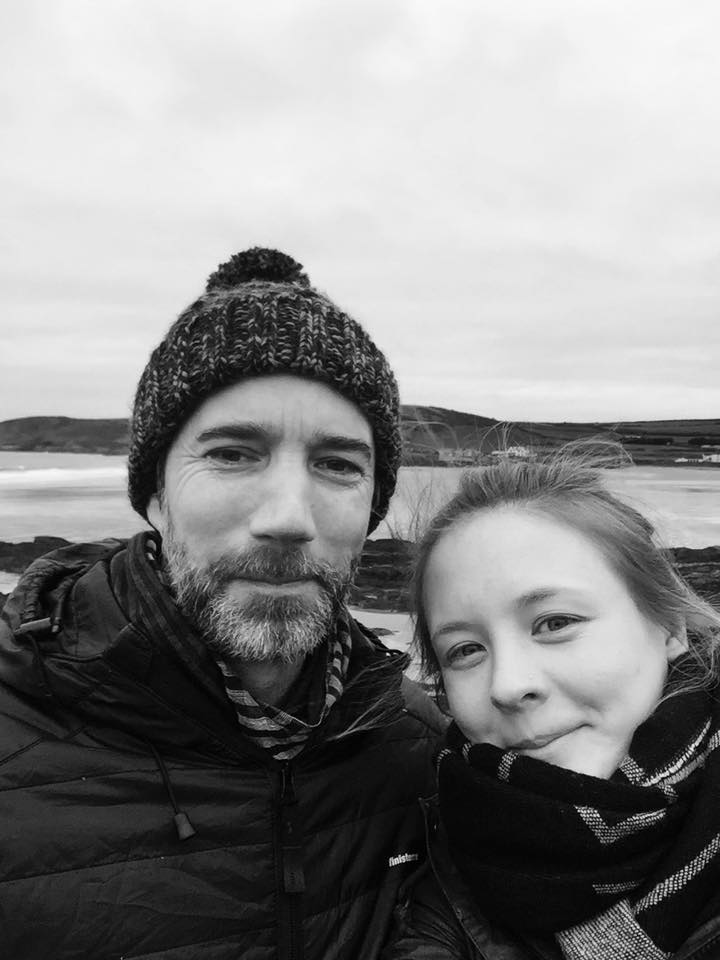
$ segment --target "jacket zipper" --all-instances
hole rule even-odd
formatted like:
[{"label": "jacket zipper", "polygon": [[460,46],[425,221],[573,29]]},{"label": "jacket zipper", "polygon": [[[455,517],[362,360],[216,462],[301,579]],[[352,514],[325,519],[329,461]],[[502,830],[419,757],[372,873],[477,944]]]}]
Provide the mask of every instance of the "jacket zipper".
[{"label": "jacket zipper", "polygon": [[303,960],[304,952],[301,907],[303,894],[305,890],[305,878],[302,860],[302,840],[298,812],[298,804],[293,781],[293,772],[290,760],[280,761],[278,792],[279,805],[277,823],[278,853],[280,869],[280,892],[279,955],[284,960]]}]

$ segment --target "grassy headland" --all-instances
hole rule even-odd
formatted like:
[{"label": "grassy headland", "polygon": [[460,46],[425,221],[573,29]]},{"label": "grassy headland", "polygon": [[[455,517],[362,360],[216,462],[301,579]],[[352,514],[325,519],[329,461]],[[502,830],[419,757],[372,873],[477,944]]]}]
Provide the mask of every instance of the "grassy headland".
[{"label": "grassy headland", "polygon": [[[621,442],[637,464],[667,465],[701,463],[712,466],[714,456],[720,460],[720,419],[609,422],[557,423],[520,422],[507,423],[490,418],[437,407],[404,405],[401,409],[405,464],[435,466],[481,463],[492,457],[494,449],[512,447],[520,456],[525,449],[539,452],[557,447],[568,441],[591,437],[601,437]],[[39,416],[0,421],[0,450],[88,453],[124,455],[128,447],[128,422],[124,419],[82,419]]]}]

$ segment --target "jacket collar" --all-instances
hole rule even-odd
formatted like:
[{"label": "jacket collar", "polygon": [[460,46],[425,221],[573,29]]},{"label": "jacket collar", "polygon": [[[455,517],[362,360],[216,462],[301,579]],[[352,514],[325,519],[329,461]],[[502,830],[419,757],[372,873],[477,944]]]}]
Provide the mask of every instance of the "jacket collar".
[{"label": "jacket collar", "polygon": [[[87,720],[114,727],[163,747],[202,749],[221,754],[253,754],[266,760],[266,753],[247,741],[240,731],[219,670],[201,639],[182,615],[158,577],[149,556],[152,534],[140,533],[127,542],[113,541],[68,547],[42,558],[31,566],[8,601],[0,621],[0,680],[28,695],[81,713]],[[346,694],[313,738],[314,742],[390,723],[401,714],[399,688],[407,657],[386,649],[374,635],[351,620],[353,647]],[[43,625],[30,631],[22,627],[29,620]],[[60,611],[60,624],[52,625],[52,610]]]}]

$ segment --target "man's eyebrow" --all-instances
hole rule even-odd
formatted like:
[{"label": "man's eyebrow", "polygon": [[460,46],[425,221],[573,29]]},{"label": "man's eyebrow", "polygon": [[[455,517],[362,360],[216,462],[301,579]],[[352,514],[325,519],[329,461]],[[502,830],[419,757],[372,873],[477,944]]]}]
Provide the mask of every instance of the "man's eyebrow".
[{"label": "man's eyebrow", "polygon": [[252,422],[243,422],[241,423],[227,423],[208,428],[200,432],[196,437],[197,442],[232,439],[237,440],[256,440],[270,437],[269,433],[262,425]]},{"label": "man's eyebrow", "polygon": [[325,448],[347,452],[353,452],[358,453],[364,456],[371,462],[374,455],[373,447],[368,443],[358,438],[350,437],[343,435],[316,433],[313,437],[313,443],[316,447]]},{"label": "man's eyebrow", "polygon": [[[221,424],[203,430],[196,436],[196,441],[200,443],[211,441],[236,440],[241,441],[274,440],[279,436],[279,432],[269,429],[258,422],[233,422]],[[339,434],[329,434],[317,432],[310,437],[313,447],[362,454],[370,463],[373,459],[374,453],[372,445],[365,441],[358,438]]]}]

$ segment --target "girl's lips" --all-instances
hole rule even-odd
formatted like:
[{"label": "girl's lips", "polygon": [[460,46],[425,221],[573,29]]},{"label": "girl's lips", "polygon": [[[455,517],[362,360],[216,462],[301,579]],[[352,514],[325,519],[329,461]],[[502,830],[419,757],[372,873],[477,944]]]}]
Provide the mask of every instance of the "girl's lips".
[{"label": "girl's lips", "polygon": [[515,752],[536,750],[546,746],[573,731],[567,730],[559,732],[536,737],[516,742],[507,746],[505,749],[510,750]]}]

